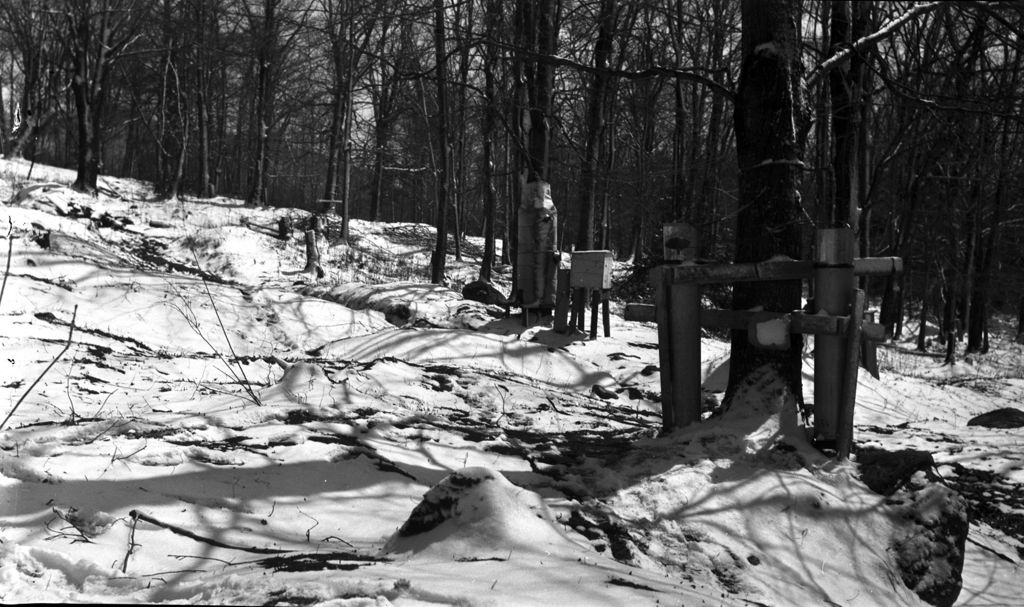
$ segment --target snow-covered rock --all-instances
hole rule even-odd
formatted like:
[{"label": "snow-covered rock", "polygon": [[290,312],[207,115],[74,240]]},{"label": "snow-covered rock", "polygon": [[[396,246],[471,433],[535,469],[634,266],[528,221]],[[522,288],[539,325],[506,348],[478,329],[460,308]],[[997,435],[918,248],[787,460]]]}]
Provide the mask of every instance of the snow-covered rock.
[{"label": "snow-covered rock", "polygon": [[411,553],[465,560],[507,559],[514,551],[545,552],[578,547],[562,535],[539,494],[515,486],[499,472],[485,467],[470,467],[451,473],[428,491],[398,531],[388,541],[382,551],[389,554]]}]

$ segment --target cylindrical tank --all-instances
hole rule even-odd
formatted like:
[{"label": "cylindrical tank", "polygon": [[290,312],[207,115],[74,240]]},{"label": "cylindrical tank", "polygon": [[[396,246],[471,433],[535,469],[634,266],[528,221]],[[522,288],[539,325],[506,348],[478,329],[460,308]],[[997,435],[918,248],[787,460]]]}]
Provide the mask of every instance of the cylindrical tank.
[{"label": "cylindrical tank", "polygon": [[531,308],[554,308],[555,299],[557,262],[558,258],[556,248],[557,226],[557,211],[551,198],[550,184],[542,181],[537,181],[524,184],[519,213],[518,226],[517,279],[521,306]]}]

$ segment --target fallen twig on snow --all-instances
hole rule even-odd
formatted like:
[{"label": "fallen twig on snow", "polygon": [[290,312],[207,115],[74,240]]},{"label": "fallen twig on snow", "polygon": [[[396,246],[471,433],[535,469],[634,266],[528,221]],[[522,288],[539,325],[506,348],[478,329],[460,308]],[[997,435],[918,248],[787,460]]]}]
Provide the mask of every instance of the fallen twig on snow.
[{"label": "fallen twig on snow", "polygon": [[72,318],[69,327],[69,334],[65,346],[34,381],[16,403],[8,414],[0,424],[0,430],[2,430],[18,408],[33,389],[53,366],[67,351],[70,347],[74,330],[77,313],[77,304],[74,308]]},{"label": "fallen twig on snow", "polygon": [[11,264],[13,247],[13,221],[8,217],[9,227],[7,235],[8,243],[8,248],[5,271],[3,277],[2,286],[0,286],[0,303],[3,299],[3,294],[5,290]]},{"label": "fallen twig on snow", "polygon": [[[224,363],[229,373],[243,388],[251,401],[258,406],[262,406],[262,402],[252,385],[245,372],[240,359],[234,349],[216,303],[212,295],[205,277],[200,276],[206,294],[210,302],[217,321],[234,362],[238,369],[237,374],[225,358],[213,345],[199,329],[198,320],[194,318],[190,319],[188,315],[183,314],[186,320],[203,340],[213,351],[216,356]],[[192,250],[197,267],[202,271],[196,251]],[[189,301],[185,300],[187,307]]]},{"label": "fallen twig on snow", "polygon": [[202,536],[172,524],[166,523],[136,510],[132,510],[129,515],[134,519],[141,520],[158,526],[183,536],[218,547],[229,549],[261,554],[283,554],[295,551],[288,550],[252,547],[246,547],[229,544],[215,539]]},{"label": "fallen twig on snow", "polygon": [[126,573],[129,558],[133,553],[135,548],[139,546],[134,540],[138,519],[136,511],[132,511],[132,521],[128,543],[128,549],[122,564],[122,573]]}]

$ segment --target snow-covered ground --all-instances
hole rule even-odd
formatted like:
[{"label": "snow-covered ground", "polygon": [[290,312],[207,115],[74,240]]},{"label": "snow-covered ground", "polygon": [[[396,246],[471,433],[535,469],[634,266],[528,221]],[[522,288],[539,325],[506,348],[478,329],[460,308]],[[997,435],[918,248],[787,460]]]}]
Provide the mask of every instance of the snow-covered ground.
[{"label": "snow-covered ground", "polygon": [[[246,209],[231,199],[158,201],[146,183],[104,178],[97,198],[70,191],[72,173],[54,168],[19,162],[0,161],[0,225],[6,281],[0,303],[0,419],[13,412],[0,433],[0,602],[146,602],[368,605],[917,605],[923,602],[902,584],[888,543],[900,522],[892,505],[861,482],[857,462],[838,464],[809,447],[801,419],[780,386],[755,377],[730,412],[661,439],[656,328],[612,315],[612,337],[592,341],[535,327],[458,296],[460,285],[473,279],[481,243],[471,238],[464,263],[449,259],[449,288],[424,284],[433,231],[429,226],[352,221],[350,241],[321,246],[324,279],[306,274],[301,228],[309,214],[285,209]],[[856,422],[859,445],[931,451],[941,474],[966,493],[974,512],[958,605],[1023,605],[1024,439],[1020,430],[965,425],[974,415],[1024,402],[1024,350],[997,332],[992,352],[949,368],[901,343],[881,349],[882,379],[861,374]],[[729,355],[726,342],[706,336],[702,346],[708,399],[720,398]],[[297,228],[288,243],[276,238],[278,218],[291,216]]]}]

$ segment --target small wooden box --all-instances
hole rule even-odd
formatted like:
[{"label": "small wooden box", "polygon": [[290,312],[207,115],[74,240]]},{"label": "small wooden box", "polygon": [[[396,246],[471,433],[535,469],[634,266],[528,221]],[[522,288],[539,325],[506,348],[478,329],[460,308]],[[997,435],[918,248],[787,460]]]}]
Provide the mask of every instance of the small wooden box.
[{"label": "small wooden box", "polygon": [[610,289],[612,284],[612,252],[604,250],[596,251],[576,251],[571,253],[570,288]]}]

